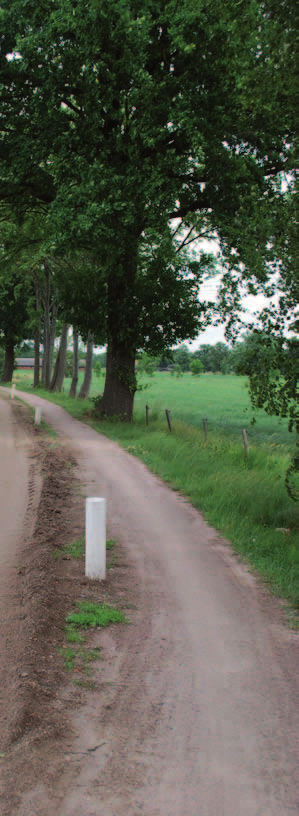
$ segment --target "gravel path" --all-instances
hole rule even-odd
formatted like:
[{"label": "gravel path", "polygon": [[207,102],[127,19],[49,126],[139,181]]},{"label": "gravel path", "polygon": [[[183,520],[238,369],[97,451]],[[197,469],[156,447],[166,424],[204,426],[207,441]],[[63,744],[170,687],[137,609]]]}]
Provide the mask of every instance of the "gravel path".
[{"label": "gravel path", "polygon": [[[60,408],[35,396],[20,394],[30,405],[41,405],[45,420],[70,442],[80,467],[87,494],[107,497],[110,532],[133,554],[142,590],[142,625],[131,633],[130,649],[122,658],[121,676],[109,716],[97,718],[97,711],[93,711],[92,736],[99,748],[80,764],[80,772],[70,769],[61,784],[63,802],[56,816],[217,816],[283,816],[299,813],[299,796],[296,781],[298,757],[298,638],[283,626],[278,604],[231,554],[228,546],[191,505],[150,474],[143,464],[88,427],[73,419]],[[12,457],[11,443],[6,447],[1,436],[4,456]],[[25,465],[20,457],[20,482]],[[16,466],[11,459],[7,472]]]}]

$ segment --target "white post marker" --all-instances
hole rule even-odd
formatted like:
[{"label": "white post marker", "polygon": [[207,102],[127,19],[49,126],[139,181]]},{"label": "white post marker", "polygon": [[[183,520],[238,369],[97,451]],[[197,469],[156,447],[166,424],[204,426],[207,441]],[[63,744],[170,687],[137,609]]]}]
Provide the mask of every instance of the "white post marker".
[{"label": "white post marker", "polygon": [[11,393],[11,399],[14,399],[15,391],[16,387],[14,383],[12,384]]},{"label": "white post marker", "polygon": [[85,556],[85,575],[90,578],[95,579],[105,579],[106,575],[106,500],[103,498],[88,498],[86,501],[86,533]]},{"label": "white post marker", "polygon": [[40,407],[36,407],[35,410],[35,425],[39,425],[41,421],[41,409]]}]

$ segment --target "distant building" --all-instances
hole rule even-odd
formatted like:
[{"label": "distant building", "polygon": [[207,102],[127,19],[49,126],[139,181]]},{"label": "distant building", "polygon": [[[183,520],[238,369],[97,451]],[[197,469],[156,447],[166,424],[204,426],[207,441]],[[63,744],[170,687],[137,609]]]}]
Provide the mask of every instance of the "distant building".
[{"label": "distant building", "polygon": [[[34,358],[16,358],[15,361],[15,368],[18,370],[33,370],[34,368]],[[40,359],[40,370],[42,367],[42,359]]]},{"label": "distant building", "polygon": [[[15,369],[18,370],[34,370],[34,358],[16,358],[15,361]],[[79,371],[85,370],[85,360],[79,360]],[[42,369],[42,365],[43,363],[42,359],[40,359],[40,369]]]}]

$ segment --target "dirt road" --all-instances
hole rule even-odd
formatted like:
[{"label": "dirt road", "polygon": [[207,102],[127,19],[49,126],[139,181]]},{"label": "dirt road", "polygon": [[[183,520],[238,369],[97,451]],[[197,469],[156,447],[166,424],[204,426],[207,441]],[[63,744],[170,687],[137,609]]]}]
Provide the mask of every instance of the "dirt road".
[{"label": "dirt road", "polygon": [[[225,543],[189,504],[150,474],[142,464],[88,427],[72,419],[61,409],[37,397],[21,394],[32,405],[41,405],[45,419],[65,438],[71,441],[73,450],[80,465],[87,495],[106,496],[108,504],[110,533],[123,544],[136,564],[141,592],[138,625],[130,627],[126,648],[120,656],[118,677],[111,685],[111,701],[105,711],[94,708],[83,723],[79,716],[74,723],[77,730],[77,756],[70,750],[64,773],[57,783],[61,804],[52,810],[50,799],[47,810],[29,807],[18,812],[17,816],[44,814],[63,816],[226,816],[285,816],[299,812],[299,796],[296,782],[298,767],[298,639],[282,625],[278,605],[231,554]],[[96,747],[77,760],[83,741]]]},{"label": "dirt road", "polygon": [[[18,424],[14,415],[13,406],[9,400],[0,399],[0,652],[1,656],[0,667],[0,697],[4,688],[10,688],[13,696],[15,677],[10,675],[9,666],[9,660],[4,658],[4,652],[8,659],[12,641],[11,634],[13,630],[17,630],[19,625],[19,610],[9,618],[8,613],[14,606],[14,590],[16,569],[25,538],[30,535],[34,515],[33,506],[38,496],[38,474],[31,459],[31,448],[30,439]],[[5,730],[5,721],[1,727]]]}]

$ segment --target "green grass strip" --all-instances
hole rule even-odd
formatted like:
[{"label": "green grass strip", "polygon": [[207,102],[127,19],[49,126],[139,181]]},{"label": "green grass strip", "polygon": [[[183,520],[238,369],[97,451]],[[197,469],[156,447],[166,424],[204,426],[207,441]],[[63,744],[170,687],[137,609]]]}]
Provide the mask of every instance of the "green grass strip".
[{"label": "green grass strip", "polygon": [[77,602],[78,612],[75,612],[68,615],[66,619],[66,623],[73,628],[84,629],[91,627],[105,627],[112,623],[125,623],[126,619],[123,613],[119,610],[109,606],[87,602]]}]

